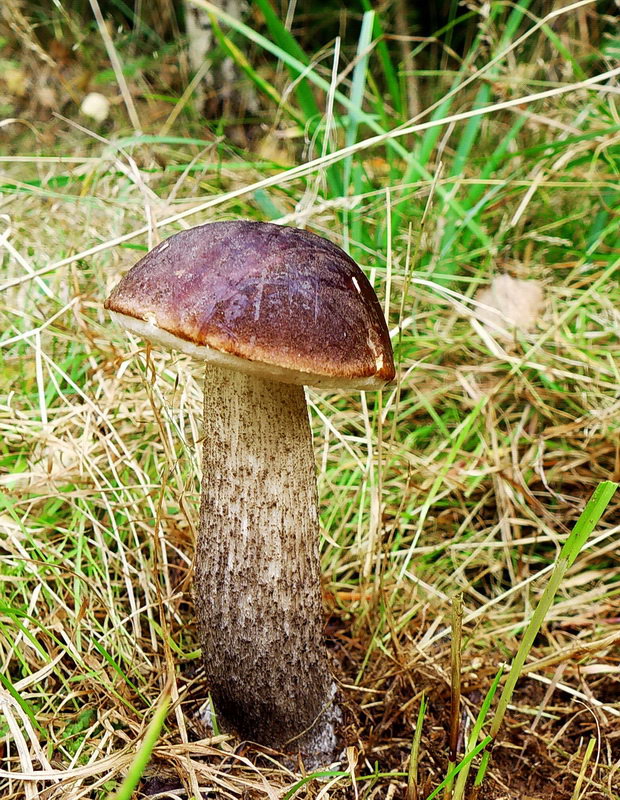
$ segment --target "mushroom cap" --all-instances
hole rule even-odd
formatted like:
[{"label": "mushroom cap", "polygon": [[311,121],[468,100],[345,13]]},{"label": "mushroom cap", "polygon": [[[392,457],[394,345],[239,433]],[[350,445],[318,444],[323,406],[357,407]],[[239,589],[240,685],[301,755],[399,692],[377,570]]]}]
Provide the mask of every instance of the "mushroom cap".
[{"label": "mushroom cap", "polygon": [[394,378],[393,354],[387,326],[375,292],[359,267],[343,250],[324,238],[303,230],[261,222],[234,221],[205,224],[173,235],[144,256],[120,281],[104,304],[121,325],[144,339],[183,351],[196,358],[287,383],[324,387],[379,388]]}]

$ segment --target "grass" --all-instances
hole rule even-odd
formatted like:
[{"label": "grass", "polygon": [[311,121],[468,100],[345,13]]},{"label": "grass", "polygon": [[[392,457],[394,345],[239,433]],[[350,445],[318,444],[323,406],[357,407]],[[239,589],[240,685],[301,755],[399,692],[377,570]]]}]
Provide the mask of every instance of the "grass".
[{"label": "grass", "polygon": [[[111,44],[92,15],[86,26],[68,6],[0,28],[1,60],[20,70],[29,90],[0,81],[8,122],[0,127],[1,300],[0,421],[0,794],[8,800],[29,798],[187,797],[360,798],[534,798],[616,800],[620,795],[619,595],[620,471],[620,268],[617,81],[614,58],[619,42],[612,22],[594,2],[579,2],[541,18],[534,3],[490,4],[488,13],[454,6],[442,30],[414,37],[404,72],[392,17],[364,2],[341,23],[342,38],[317,41],[305,16],[290,28],[261,0],[249,28],[199,0],[219,20],[217,60],[226,55],[238,60],[241,78],[257,92],[259,110],[251,120],[202,120],[188,94],[182,49],[169,44],[158,20],[134,21]],[[326,637],[335,658],[346,712],[345,753],[340,763],[310,775],[282,766],[272,755],[204,728],[195,713],[207,700],[193,624],[191,580],[199,485],[201,371],[180,354],[151,353],[113,328],[102,308],[103,298],[125,270],[160,239],[192,224],[240,216],[308,227],[346,247],[365,269],[387,313],[398,363],[398,381],[382,394],[310,394],[321,506]],[[476,292],[501,272],[544,284],[545,306],[537,328],[506,341],[476,320]],[[112,118],[94,131],[78,111],[81,89],[102,91],[112,99]],[[53,69],[42,69],[41,43],[51,36],[66,45]],[[419,91],[421,118],[405,118],[412,87]],[[46,108],[42,87],[55,92],[62,117]]]}]

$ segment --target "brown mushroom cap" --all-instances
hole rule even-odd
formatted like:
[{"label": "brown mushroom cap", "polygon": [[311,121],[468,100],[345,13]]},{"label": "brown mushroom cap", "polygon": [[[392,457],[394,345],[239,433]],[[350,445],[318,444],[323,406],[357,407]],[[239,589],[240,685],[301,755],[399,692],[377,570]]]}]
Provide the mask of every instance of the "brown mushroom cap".
[{"label": "brown mushroom cap", "polygon": [[344,251],[324,238],[303,230],[266,223],[233,221],[202,225],[169,237],[140,260],[113,290],[104,305],[124,327],[144,338],[186,352],[194,357],[283,382],[327,387],[378,388],[394,378],[393,354],[386,323],[376,295],[362,271]]}]

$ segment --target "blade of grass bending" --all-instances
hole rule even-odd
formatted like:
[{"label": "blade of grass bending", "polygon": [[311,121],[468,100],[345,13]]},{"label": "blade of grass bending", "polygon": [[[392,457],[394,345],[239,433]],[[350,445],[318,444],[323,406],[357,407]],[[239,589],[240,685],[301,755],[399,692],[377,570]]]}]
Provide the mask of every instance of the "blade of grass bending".
[{"label": "blade of grass bending", "polygon": [[34,712],[27,701],[22,698],[20,693],[15,688],[9,679],[0,671],[0,682],[14,699],[26,715],[32,724],[39,732],[41,734],[45,736],[47,732],[37,720]]},{"label": "blade of grass bending", "polygon": [[259,75],[242,52],[224,32],[213,14],[209,13],[212,29],[218,41],[224,50],[233,60],[238,67],[246,74],[256,87],[274,102],[278,107],[283,109],[287,114],[304,128],[304,120],[302,116],[284,100],[275,87]]},{"label": "blade of grass bending", "polygon": [[[469,737],[466,752],[467,756],[472,752],[480,735],[490,709],[491,705],[504,672],[503,666],[500,667],[484,699]],[[467,779],[471,765],[471,759],[463,768],[458,775],[453,794],[453,800],[462,800]]]},{"label": "blade of grass bending", "polygon": [[572,66],[576,78],[580,80],[584,79],[587,75],[569,49],[562,41],[562,40],[553,30],[548,24],[542,24],[541,29],[558,52],[563,59]]},{"label": "blade of grass bending", "polygon": [[[401,117],[403,108],[400,87],[396,68],[394,68],[381,24],[380,17],[375,14],[373,33],[374,38],[377,39],[376,50],[386,82],[387,93],[396,115]],[[365,11],[373,11],[373,6],[370,0],[362,0],[362,5]],[[378,107],[377,111],[382,111]]]},{"label": "blade of grass bending", "polygon": [[[446,96],[434,104],[434,109],[431,115],[431,120],[438,120],[448,115],[462,83],[467,83],[480,45],[484,41],[485,27],[481,25],[460,66],[458,73],[452,83]],[[417,151],[417,159],[424,168],[429,162],[438,140],[442,133],[442,129],[429,128],[422,136]],[[415,176],[415,171],[411,162],[402,178],[403,183],[411,182]],[[447,203],[448,194],[438,191],[437,196],[451,209],[455,208],[453,196]],[[489,20],[490,23],[500,10],[492,7]],[[400,224],[399,215],[395,215],[393,222],[396,229]],[[427,108],[425,114],[429,113]],[[436,36],[440,35],[439,31]]]},{"label": "blade of grass bending", "polygon": [[123,670],[121,666],[101,643],[93,639],[92,644],[93,646],[122,680],[128,685],[131,689],[145,704],[149,702],[147,699],[140,691],[140,690]]},{"label": "blade of grass bending", "polygon": [[291,800],[299,789],[303,787],[310,782],[316,779],[324,778],[349,776],[349,773],[345,771],[340,771],[326,770],[324,771],[314,772],[304,777],[292,786],[283,797],[282,800]]},{"label": "blade of grass bending", "polygon": [[[375,13],[374,11],[368,11],[364,13],[358,43],[356,56],[357,62],[353,71],[350,99],[351,103],[346,123],[345,146],[350,146],[356,142],[359,125],[363,113],[362,108],[366,84],[366,79]],[[353,195],[359,195],[363,193],[362,178],[362,170],[360,165],[353,166],[353,154],[345,158],[343,162],[343,194],[347,196],[353,173]],[[354,242],[361,242],[361,222],[359,210],[351,212],[346,210],[343,213],[345,250],[351,237]],[[353,230],[349,236],[349,222],[353,219]]]},{"label": "blade of grass bending", "polygon": [[[494,741],[501,725],[518,679],[522,671],[528,654],[547,614],[553,602],[556,593],[567,571],[572,565],[598,522],[619,485],[611,481],[603,481],[595,490],[562,548],[555,567],[549,578],[547,585],[536,607],[513,660],[490,727],[490,738]],[[489,758],[488,750],[484,755],[474,783],[479,787],[484,779]]]},{"label": "blade of grass bending", "polygon": [[[501,142],[485,162],[479,175],[479,183],[474,184],[467,192],[463,204],[467,209],[467,214],[475,217],[496,197],[501,187],[493,186],[488,190],[485,183],[488,178],[494,177],[504,163],[512,159],[517,159],[517,154],[513,152],[508,153],[509,146],[516,138],[521,129],[529,119],[526,114],[517,118],[503,138]],[[445,232],[442,238],[442,251],[447,252],[458,235],[460,239],[462,249],[466,251],[470,249],[472,238],[471,232],[453,224],[450,230]],[[506,181],[510,180],[512,173],[505,176]]]},{"label": "blade of grass bending", "polygon": [[417,787],[418,783],[418,774],[419,756],[423,723],[427,707],[427,701],[424,693],[422,693],[411,749],[409,762],[406,800],[418,800],[418,794]]},{"label": "blade of grass bending", "polygon": [[[438,473],[436,478],[427,494],[419,513],[416,531],[420,531],[422,526],[446,475],[470,432],[471,428],[488,401],[488,397],[484,395],[461,423],[451,432],[450,436],[452,443],[445,462]],[[403,564],[399,572],[398,582],[402,581],[405,574],[413,557],[413,551],[416,545],[415,539],[403,559]],[[398,590],[394,589],[390,598],[390,606],[395,600]]]},{"label": "blade of grass bending", "polygon": [[[597,248],[607,228],[611,215],[617,219],[617,207],[618,189],[615,187],[603,189],[601,193],[601,205],[593,220],[587,239],[588,252],[591,252]],[[618,245],[614,242],[611,246],[614,248]],[[617,225],[615,232],[617,234]]]},{"label": "blade of grass bending", "polygon": [[[314,84],[324,91],[329,93],[330,86],[328,82],[311,69],[270,41],[268,39],[206,0],[189,0],[192,5],[205,10],[268,52],[280,59],[299,75],[304,75]],[[394,134],[385,139],[385,144],[408,163],[411,176],[410,181],[417,178],[432,182],[432,175],[418,159],[401,144],[395,140]],[[492,244],[491,239],[474,219],[464,220],[464,226],[470,229],[483,247],[490,248]],[[379,136],[390,134],[369,114],[360,111],[360,121],[367,125]],[[351,100],[341,92],[335,91],[334,98],[348,110],[351,108]],[[465,218],[465,212],[458,201],[448,198],[448,203],[460,217]],[[443,199],[448,197],[448,192],[438,184],[434,191]]]},{"label": "blade of grass bending", "polygon": [[[460,136],[449,175],[454,178],[464,174],[469,157],[478,137],[483,121],[479,115],[468,120]],[[517,30],[529,5],[532,0],[522,0],[509,14],[497,48],[498,53],[506,50],[513,36]],[[459,227],[453,209],[450,209],[439,249],[440,259],[445,258],[454,242]],[[479,89],[473,104],[473,108],[482,108],[490,102],[492,94],[491,85],[501,71],[499,63],[486,72],[486,81]],[[451,274],[455,271],[456,263],[452,260],[442,266],[442,271]],[[499,144],[500,148],[505,148],[509,145],[501,140]]]},{"label": "blade of grass bending", "polygon": [[464,758],[454,769],[450,771],[446,777],[426,799],[427,800],[433,800],[449,781],[453,781],[458,774],[469,765],[472,760],[491,742],[491,737],[487,736],[469,753]]},{"label": "blade of grass bending", "polygon": [[[275,12],[268,0],[254,0],[261,12],[268,29],[276,44],[285,52],[290,54],[305,66],[309,66],[310,60],[295,38],[287,29]],[[293,80],[297,80],[295,87],[295,93],[304,116],[308,122],[312,119],[320,120],[322,114],[315,99],[310,86],[305,78],[298,81],[299,73],[285,61],[284,62]]]},{"label": "blade of grass bending", "polygon": [[569,567],[574,563],[577,556],[597,524],[600,518],[613,497],[619,485],[618,483],[610,481],[603,481],[595,490],[562,548],[559,559],[567,558]]},{"label": "blade of grass bending", "polygon": [[[431,120],[439,120],[446,116],[452,106],[456,93],[463,78],[467,76],[475,57],[476,50],[483,37],[483,32],[479,30],[462,63],[457,76],[452,83],[446,97],[440,101],[431,116]],[[422,136],[418,151],[418,158],[420,163],[425,165],[429,162],[442,130],[430,128]],[[406,173],[403,177],[403,182],[411,176]]]},{"label": "blade of grass bending", "polygon": [[[451,169],[450,175],[455,176],[460,175],[464,170],[482,123],[482,117],[476,116],[468,120],[460,137]],[[507,49],[511,39],[516,32],[523,18],[526,9],[530,4],[532,0],[522,0],[510,13],[506,22],[495,55]],[[491,100],[491,85],[500,73],[500,65],[499,63],[486,72],[485,83],[481,86],[472,107],[484,107]]]},{"label": "blade of grass bending", "polygon": [[[294,83],[294,90],[302,113],[301,118],[301,127],[307,129],[307,134],[310,139],[316,138],[323,154],[330,151],[329,131],[323,129],[321,123],[325,115],[316,102],[309,80],[305,75],[311,72],[311,60],[274,11],[269,0],[257,0],[257,5],[263,14],[268,30],[281,54],[274,53],[286,67]],[[342,185],[338,165],[334,165],[326,169],[326,174],[331,194],[337,196],[342,196]],[[304,67],[303,72],[299,71],[285,55],[290,57]]]},{"label": "blade of grass bending", "polygon": [[[363,115],[362,107],[366,82],[366,77],[375,11],[368,11],[364,13],[357,47],[356,58],[357,62],[353,71],[350,99],[350,104],[346,128],[345,141],[345,146],[350,146],[356,142],[359,125]],[[348,156],[344,161],[346,174],[348,165],[349,171],[352,156]]]},{"label": "blade of grass bending", "polygon": [[170,699],[169,694],[166,694],[157,709],[147,729],[141,744],[130,766],[127,774],[121,785],[112,796],[108,796],[108,800],[131,800],[135,789],[150,759],[152,751],[158,739],[168,711]]}]

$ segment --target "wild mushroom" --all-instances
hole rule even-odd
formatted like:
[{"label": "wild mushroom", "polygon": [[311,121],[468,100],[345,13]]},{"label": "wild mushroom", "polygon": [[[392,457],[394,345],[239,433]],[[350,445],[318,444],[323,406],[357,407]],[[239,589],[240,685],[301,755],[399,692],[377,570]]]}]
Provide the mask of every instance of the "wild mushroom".
[{"label": "wild mushroom", "polygon": [[218,714],[244,738],[278,748],[294,748],[316,762],[333,755],[336,743],[334,725],[338,717],[334,683],[323,641],[315,464],[303,384],[324,388],[379,389],[394,377],[393,357],[385,320],[373,289],[355,262],[333,243],[303,230],[262,223],[238,221],[208,224],[178,233],[157,246],[130,270],[112,292],[104,305],[123,327],[141,337],[205,361],[203,478],[194,588],[197,619],[207,678]]}]

